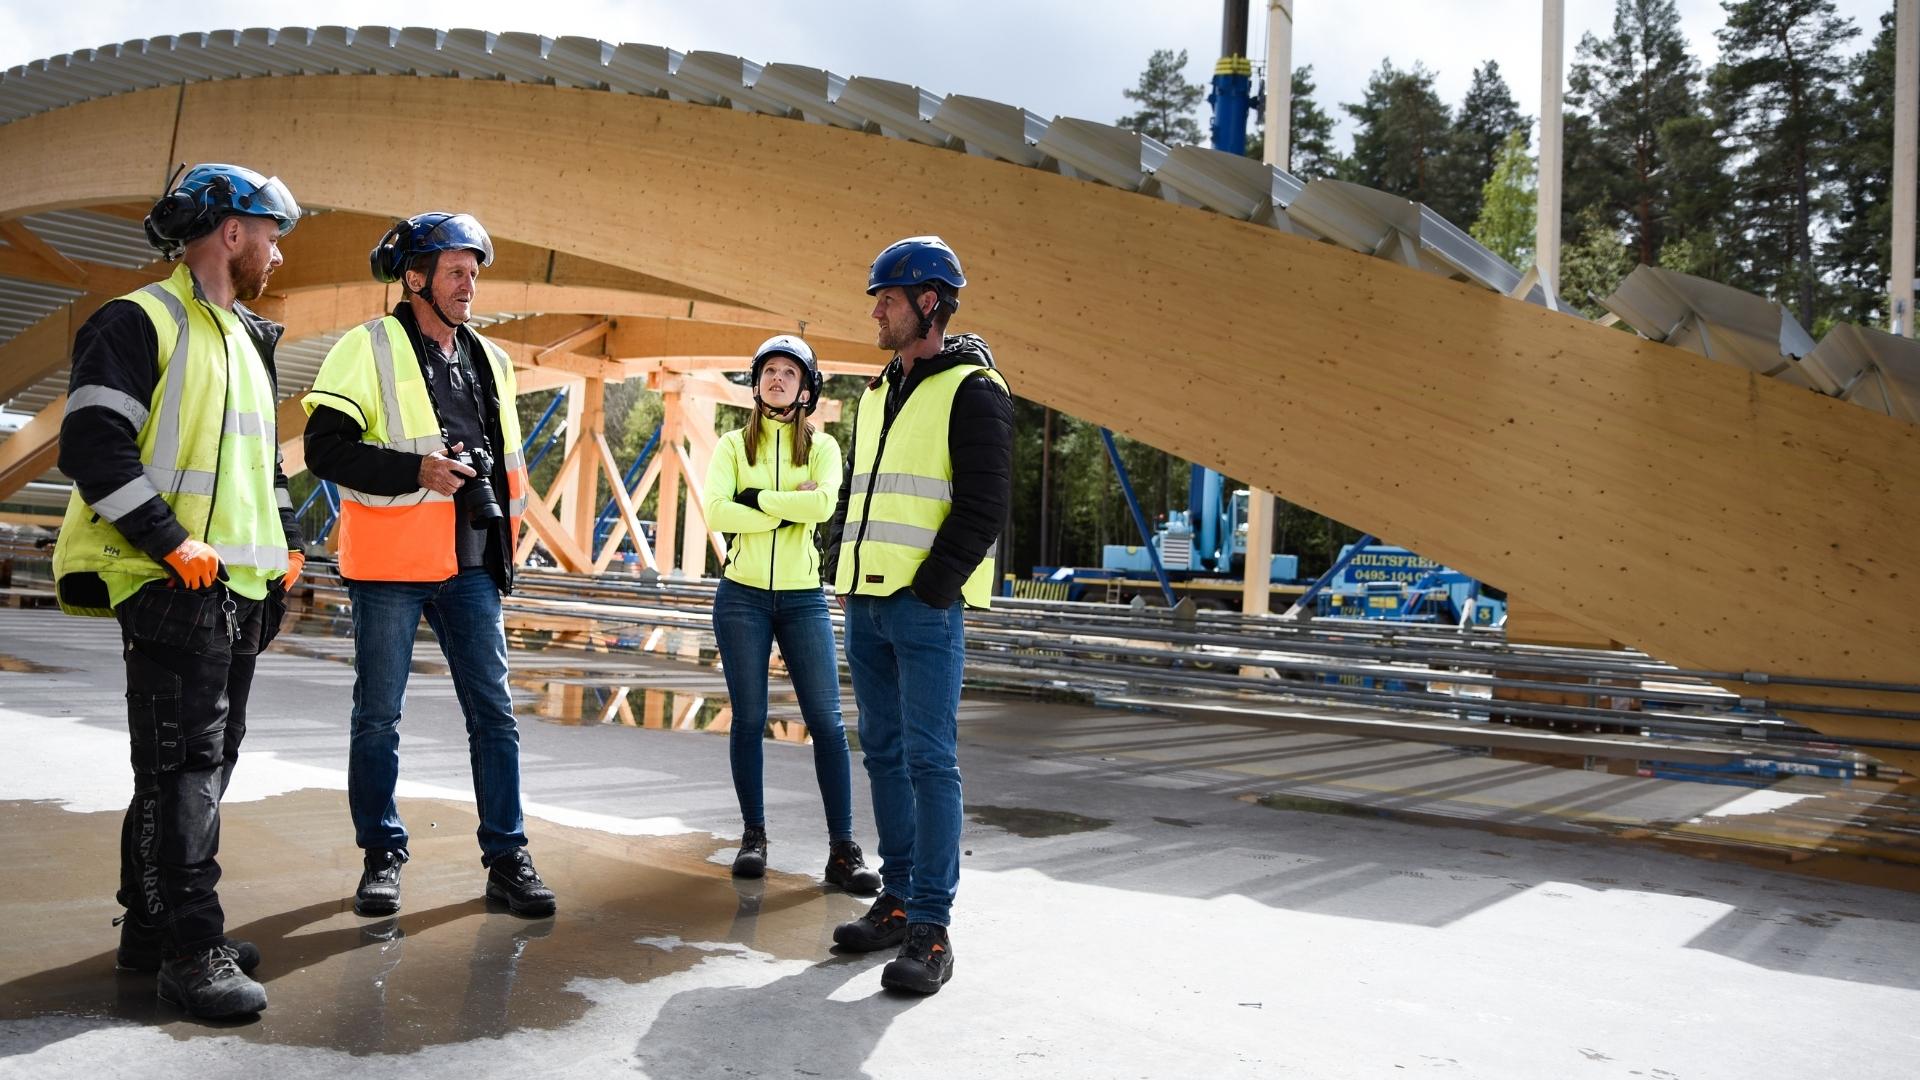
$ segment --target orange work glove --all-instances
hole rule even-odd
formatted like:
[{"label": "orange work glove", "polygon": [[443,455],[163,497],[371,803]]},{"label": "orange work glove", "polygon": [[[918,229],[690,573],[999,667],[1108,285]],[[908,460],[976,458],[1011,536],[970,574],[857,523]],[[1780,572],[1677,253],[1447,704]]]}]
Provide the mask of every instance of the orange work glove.
[{"label": "orange work glove", "polygon": [[290,592],[295,586],[303,570],[306,559],[303,551],[291,548],[288,553],[289,567],[283,579],[283,589]]},{"label": "orange work glove", "polygon": [[208,587],[218,579],[221,570],[219,557],[211,546],[198,540],[188,539],[165,557],[165,561],[187,588],[198,589]]}]

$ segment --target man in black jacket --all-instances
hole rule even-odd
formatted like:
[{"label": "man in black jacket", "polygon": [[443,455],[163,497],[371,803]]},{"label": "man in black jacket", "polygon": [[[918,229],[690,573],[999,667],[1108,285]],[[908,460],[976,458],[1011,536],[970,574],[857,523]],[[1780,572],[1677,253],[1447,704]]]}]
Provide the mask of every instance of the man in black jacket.
[{"label": "man in black jacket", "polygon": [[58,465],[76,483],[54,557],[60,605],[71,613],[116,616],[123,636],[134,795],[123,823],[119,901],[125,907],[116,962],[123,970],[156,971],[159,996],[200,1017],[218,1018],[259,1012],[267,1003],[264,988],[248,976],[261,959],[253,944],[226,938],[218,885],[219,805],[237,763],[257,656],[279,628],[286,589],[305,563],[276,440],[274,349],[284,329],[246,310],[283,260],[278,244],[301,214],[282,182],[238,166],[207,163],[188,171],[145,220],[149,241],[169,259],[183,260],[168,278],[103,305],[76,333]]},{"label": "man in black jacket", "polygon": [[995,547],[1006,518],[1011,489],[1012,401],[985,342],[976,336],[944,334],[966,280],[954,252],[937,237],[914,237],[891,245],[875,261],[868,276],[879,345],[896,353],[882,374],[871,382],[856,411],[854,445],[829,538],[828,566],[846,613],[846,650],[859,711],[861,748],[872,791],[885,891],[865,915],[835,929],[835,942],[856,952],[902,946],[881,977],[887,988],[927,994],[937,992],[954,971],[948,926],[959,874],[959,839],[963,814],[957,754],[957,711],[964,663],[963,608],[987,606],[995,583]]}]

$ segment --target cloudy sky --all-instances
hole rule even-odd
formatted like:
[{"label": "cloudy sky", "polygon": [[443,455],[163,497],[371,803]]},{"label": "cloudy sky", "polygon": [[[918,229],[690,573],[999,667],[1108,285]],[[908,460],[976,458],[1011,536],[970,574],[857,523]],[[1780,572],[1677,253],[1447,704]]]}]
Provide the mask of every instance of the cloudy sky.
[{"label": "cloudy sky", "polygon": [[[1110,123],[1129,108],[1120,91],[1133,85],[1154,48],[1187,49],[1190,79],[1205,83],[1219,52],[1221,5],[1207,0],[955,0],[928,4],[880,4],[834,0],[544,0],[536,4],[518,0],[296,3],[279,0],[201,0],[189,6],[140,0],[0,0],[0,69],[111,42],[190,31],[259,26],[404,24],[570,34],[735,53],[760,62],[783,61],[916,83],[936,93],[961,92],[1018,104],[1044,116],[1071,115]],[[1321,105],[1342,122],[1341,150],[1345,151],[1350,128],[1336,103],[1360,101],[1368,75],[1387,56],[1403,68],[1417,61],[1438,73],[1441,97],[1457,105],[1477,64],[1496,59],[1526,114],[1537,115],[1539,98],[1540,2],[1527,0],[1296,0],[1294,61],[1315,66]],[[1678,0],[1684,28],[1702,60],[1712,61],[1723,13],[1717,0]],[[1614,0],[1566,0],[1566,60],[1571,64],[1581,35],[1610,27]],[[1893,0],[1836,0],[1839,11],[1864,30],[1855,47],[1864,44]],[[1266,0],[1254,0],[1252,52],[1264,60]]]}]

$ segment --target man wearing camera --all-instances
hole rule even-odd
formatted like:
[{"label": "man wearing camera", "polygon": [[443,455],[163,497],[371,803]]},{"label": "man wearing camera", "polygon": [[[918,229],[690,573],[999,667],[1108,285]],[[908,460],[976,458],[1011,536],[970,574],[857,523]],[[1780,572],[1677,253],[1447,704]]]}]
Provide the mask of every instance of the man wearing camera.
[{"label": "man wearing camera", "polygon": [[518,732],[509,692],[501,596],[511,590],[513,544],[527,491],[513,370],[506,353],[468,328],[479,273],[494,257],[489,235],[471,215],[431,211],[395,224],[369,255],[375,280],[403,285],[403,297],[391,314],[352,329],[331,349],[303,403],[310,417],[304,444],[311,473],[338,485],[341,498],[339,557],[349,591],[356,646],[348,796],[358,846],[366,852],[354,908],[362,916],[392,915],[400,909],[400,876],[409,841],[394,800],[399,764],[397,732],[418,624],[423,614],[441,645],[465,713],[487,896],[530,918],[552,915],[557,904],[527,854],[520,795]]}]

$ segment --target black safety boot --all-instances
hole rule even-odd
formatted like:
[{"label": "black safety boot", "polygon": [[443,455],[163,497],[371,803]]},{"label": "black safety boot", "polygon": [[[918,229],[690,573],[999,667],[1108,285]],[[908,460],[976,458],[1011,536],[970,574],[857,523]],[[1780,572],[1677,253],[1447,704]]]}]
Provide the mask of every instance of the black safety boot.
[{"label": "black safety boot", "polygon": [[908,926],[904,901],[888,893],[880,896],[865,914],[857,919],[841,924],[833,931],[836,944],[851,951],[870,952],[899,945],[906,938]]},{"label": "black safety boot", "polygon": [[158,970],[157,988],[159,998],[177,1006],[196,1017],[215,1019],[259,1013],[267,1005],[265,988],[240,970],[236,948],[223,943],[191,956],[163,961]]},{"label": "black safety boot", "polygon": [[848,839],[831,841],[828,861],[824,873],[825,880],[830,885],[838,886],[855,895],[869,896],[878,893],[882,887],[882,879],[879,873],[865,864],[862,850],[855,841]]},{"label": "black safety boot", "polygon": [[557,907],[556,895],[541,880],[525,848],[514,848],[491,859],[488,863],[486,898],[506,903],[513,913],[525,917],[544,917],[553,915]]},{"label": "black safety boot", "polygon": [[764,826],[745,826],[739,850],[731,868],[732,876],[744,878],[758,878],[764,875],[768,844]]},{"label": "black safety boot", "polygon": [[907,929],[905,942],[898,957],[886,965],[882,972],[881,983],[884,988],[921,994],[934,994],[953,976],[953,957],[947,927],[929,923],[912,923]]},{"label": "black safety boot", "polygon": [[400,882],[401,868],[407,858],[404,853],[390,849],[367,849],[364,858],[364,869],[357,888],[354,905],[355,914],[370,917],[393,915],[400,910]]},{"label": "black safety boot", "polygon": [[[126,915],[114,920],[121,928],[120,943],[115,955],[116,969],[140,972],[156,972],[162,964],[162,933],[159,928],[140,923]],[[235,950],[237,963],[243,973],[251,974],[259,965],[261,957],[258,948],[250,942],[228,938],[225,943]]]}]

